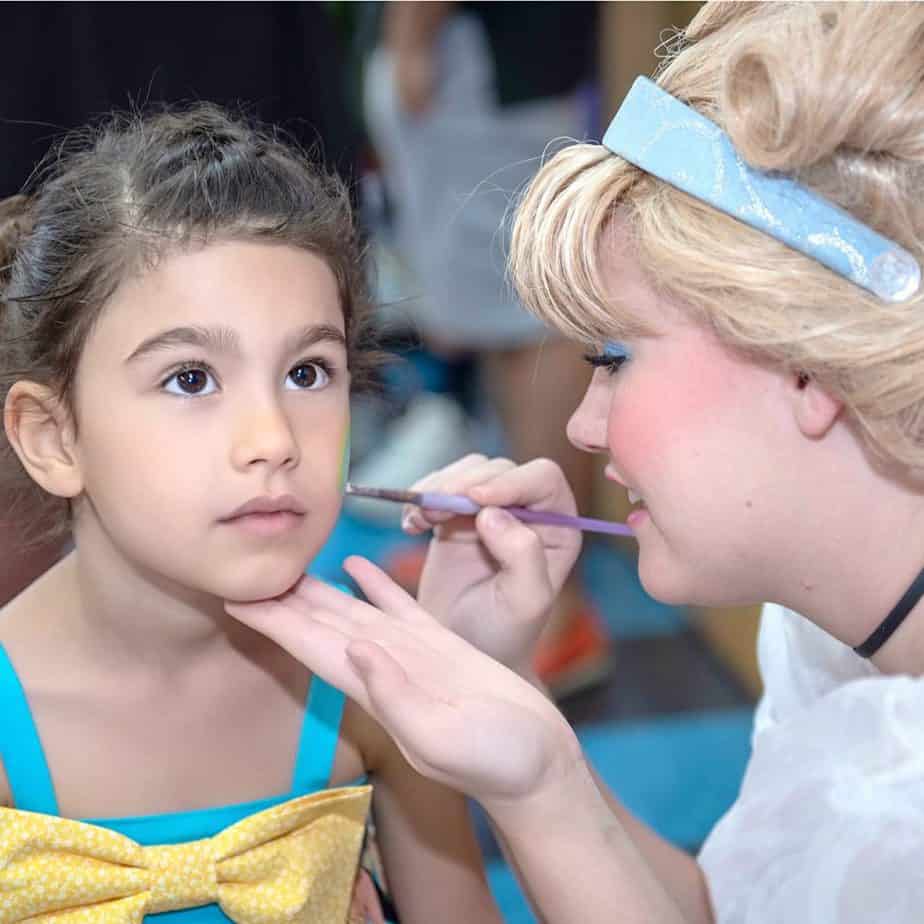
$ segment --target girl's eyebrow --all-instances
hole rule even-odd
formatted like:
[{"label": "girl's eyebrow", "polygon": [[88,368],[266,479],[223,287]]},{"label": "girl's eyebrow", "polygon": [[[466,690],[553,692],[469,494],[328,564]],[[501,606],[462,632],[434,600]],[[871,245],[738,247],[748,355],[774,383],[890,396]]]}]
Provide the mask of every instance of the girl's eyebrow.
[{"label": "girl's eyebrow", "polygon": [[[146,339],[126,358],[125,363],[131,363],[149,354],[185,345],[220,353],[240,354],[240,339],[236,331],[227,327],[182,326],[160,332]],[[288,336],[283,344],[285,352],[294,353],[324,341],[333,342],[346,348],[345,334],[333,325],[321,324],[307,326]]]}]

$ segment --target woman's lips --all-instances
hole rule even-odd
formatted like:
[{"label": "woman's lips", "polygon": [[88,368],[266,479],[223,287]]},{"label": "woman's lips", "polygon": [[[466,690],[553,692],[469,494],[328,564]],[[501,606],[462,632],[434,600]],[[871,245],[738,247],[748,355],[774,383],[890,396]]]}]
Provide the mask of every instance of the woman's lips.
[{"label": "woman's lips", "polygon": [[648,510],[644,507],[639,507],[631,511],[626,518],[626,523],[635,531],[639,525],[649,519],[649,515]]}]

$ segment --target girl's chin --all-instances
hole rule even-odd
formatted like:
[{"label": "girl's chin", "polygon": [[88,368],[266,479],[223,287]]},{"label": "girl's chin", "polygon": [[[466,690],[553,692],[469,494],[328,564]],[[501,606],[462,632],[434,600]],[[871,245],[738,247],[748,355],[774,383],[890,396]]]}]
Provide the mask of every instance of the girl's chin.
[{"label": "girl's chin", "polygon": [[251,603],[280,597],[292,589],[305,573],[303,567],[291,572],[282,573],[275,575],[263,575],[259,579],[246,582],[238,582],[236,586],[228,587],[223,596],[227,601],[241,603]]}]

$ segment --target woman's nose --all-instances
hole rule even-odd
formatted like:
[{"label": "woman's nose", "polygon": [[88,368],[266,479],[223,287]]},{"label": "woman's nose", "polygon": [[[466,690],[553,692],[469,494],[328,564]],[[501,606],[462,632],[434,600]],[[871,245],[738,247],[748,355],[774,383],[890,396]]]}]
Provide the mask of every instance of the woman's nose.
[{"label": "woman's nose", "polygon": [[566,430],[569,441],[577,448],[586,452],[597,453],[607,450],[606,440],[607,422],[609,406],[609,389],[603,384],[598,382],[596,375],[588,386],[583,398],[569,420]]}]

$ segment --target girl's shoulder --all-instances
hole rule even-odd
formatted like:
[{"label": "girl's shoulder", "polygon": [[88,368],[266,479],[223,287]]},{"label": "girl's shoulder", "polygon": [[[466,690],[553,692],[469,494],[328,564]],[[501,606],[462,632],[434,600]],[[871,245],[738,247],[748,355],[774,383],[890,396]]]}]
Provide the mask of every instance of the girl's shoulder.
[{"label": "girl's shoulder", "polygon": [[[5,686],[0,691],[0,700],[9,695],[14,703],[18,701],[20,685],[27,690],[30,708],[43,699],[49,690],[57,690],[62,679],[55,653],[61,651],[62,628],[72,615],[74,595],[69,589],[71,563],[65,557],[33,582],[0,609],[0,682]],[[2,750],[0,750],[0,806],[12,806],[11,784],[3,765]]]},{"label": "girl's shoulder", "polygon": [[50,633],[54,632],[54,626],[67,620],[76,596],[73,591],[73,566],[69,557],[65,557],[29,585],[0,609],[0,644],[21,646],[45,645]]},{"label": "girl's shoulder", "polygon": [[[29,665],[26,669],[30,676],[34,666],[39,666],[38,645],[41,634],[42,599],[43,593],[33,584],[0,609],[0,656],[5,664],[9,660],[17,666],[0,671],[0,684],[16,684],[12,677],[21,680],[22,666]],[[0,749],[0,807],[12,807],[12,792],[10,783],[4,767],[2,749]],[[0,701],[4,701],[4,694],[10,692],[0,689]]]}]

